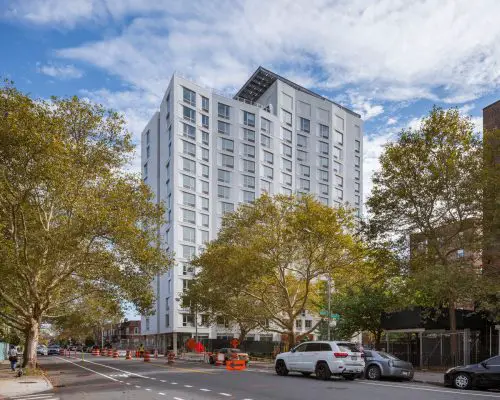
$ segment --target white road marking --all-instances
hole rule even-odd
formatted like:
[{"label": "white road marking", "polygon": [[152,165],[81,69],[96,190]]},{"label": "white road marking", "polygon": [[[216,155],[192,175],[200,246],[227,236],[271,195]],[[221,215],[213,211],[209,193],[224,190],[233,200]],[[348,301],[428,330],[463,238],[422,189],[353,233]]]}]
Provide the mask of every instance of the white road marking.
[{"label": "white road marking", "polygon": [[125,384],[130,385],[132,384],[128,382]]},{"label": "white road marking", "polygon": [[137,388],[141,388],[141,386],[137,385],[134,386]]},{"label": "white road marking", "polygon": [[469,396],[485,397],[496,398],[500,398],[500,395],[489,394],[473,393],[470,391],[448,390],[444,389],[437,389],[429,387],[422,387],[406,385],[386,384],[380,383],[364,382],[360,381],[357,383],[368,385],[380,386],[400,388],[407,389],[427,391],[445,393],[458,395]]},{"label": "white road marking", "polygon": [[158,392],[159,395],[165,396],[165,393],[161,392]]},{"label": "white road marking", "polygon": [[192,388],[194,386],[188,385],[184,385],[184,387],[188,388]]},{"label": "white road marking", "polygon": [[149,379],[156,380],[156,378],[152,377]]},{"label": "white road marking", "polygon": [[164,380],[160,380],[160,382],[165,383],[167,382]]},{"label": "white road marking", "polygon": [[111,369],[121,372],[131,375],[132,375],[147,379],[151,379],[147,376],[146,376],[131,372],[123,370],[116,368],[103,364],[87,360],[84,360],[84,362],[98,365]]},{"label": "white road marking", "polygon": [[93,370],[89,368],[87,368],[76,363],[60,357],[55,357],[62,360],[63,360],[81,368],[92,372],[96,374],[100,375],[116,382],[118,382],[118,380],[114,378],[109,376]]},{"label": "white road marking", "polygon": [[177,383],[175,382],[171,382],[172,385],[177,385]]},{"label": "white road marking", "polygon": [[151,389],[149,388],[144,389],[147,391],[151,391]]},{"label": "white road marking", "polygon": [[231,394],[220,392],[219,394],[223,396],[229,397],[233,396]]},{"label": "white road marking", "polygon": [[201,388],[200,391],[208,392],[212,391],[211,390],[203,388]]},{"label": "white road marking", "polygon": [[184,399],[177,397],[173,397],[174,400],[184,400]]},{"label": "white road marking", "polygon": [[52,393],[48,393],[46,394],[39,394],[25,395],[21,395],[10,397],[10,399],[24,399],[35,398],[52,397],[53,395]]}]

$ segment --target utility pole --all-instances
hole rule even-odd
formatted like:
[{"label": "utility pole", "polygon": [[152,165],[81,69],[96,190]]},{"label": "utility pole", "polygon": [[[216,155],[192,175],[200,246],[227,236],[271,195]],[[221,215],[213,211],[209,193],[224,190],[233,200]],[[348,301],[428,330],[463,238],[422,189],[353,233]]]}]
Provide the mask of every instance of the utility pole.
[{"label": "utility pole", "polygon": [[331,332],[330,328],[331,322],[331,277],[329,274],[328,279],[327,289],[328,291],[328,332],[327,336],[329,342],[331,339]]}]

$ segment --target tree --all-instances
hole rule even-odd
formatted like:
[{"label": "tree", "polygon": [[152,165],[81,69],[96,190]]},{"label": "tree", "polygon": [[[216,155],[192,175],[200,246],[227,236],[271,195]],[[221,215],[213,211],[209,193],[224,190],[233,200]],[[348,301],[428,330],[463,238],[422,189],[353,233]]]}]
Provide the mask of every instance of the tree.
[{"label": "tree", "polygon": [[[295,341],[295,320],[305,308],[316,312],[320,302],[320,280],[344,271],[356,262],[358,244],[348,232],[353,229],[351,213],[343,209],[335,209],[325,206],[308,196],[299,197],[278,195],[272,198],[264,195],[251,204],[241,205],[236,212],[225,216],[217,239],[208,245],[206,251],[193,261],[194,266],[202,267],[198,277],[203,284],[198,285],[210,295],[210,290],[223,295],[231,287],[231,293],[245,296],[247,302],[256,305],[249,308],[247,317],[252,318],[265,330],[286,334],[292,346]],[[318,326],[312,326],[311,332]]]},{"label": "tree", "polygon": [[36,364],[36,347],[40,325],[43,320],[58,318],[67,314],[80,299],[90,298],[95,294],[106,295],[118,301],[131,301],[143,312],[150,310],[154,297],[149,283],[156,274],[166,270],[171,262],[169,255],[159,249],[157,230],[164,209],[152,202],[152,194],[140,178],[123,171],[133,149],[129,134],[125,132],[123,119],[117,114],[75,97],[67,99],[33,100],[7,83],[0,90],[0,261],[0,319],[10,326],[23,332],[26,338],[24,363]]},{"label": "tree", "polygon": [[[423,121],[420,128],[403,130],[396,141],[387,145],[380,159],[381,169],[374,174],[372,194],[367,203],[369,210],[373,215],[374,223],[397,235],[410,239],[411,255],[410,268],[416,287],[417,297],[427,305],[449,307],[450,329],[456,331],[455,309],[457,304],[471,303],[477,285],[478,273],[475,259],[480,255],[483,175],[482,144],[469,118],[462,117],[456,109],[446,111],[435,107]],[[467,257],[457,259],[457,251],[466,251]],[[451,345],[456,349],[456,343]]]}]

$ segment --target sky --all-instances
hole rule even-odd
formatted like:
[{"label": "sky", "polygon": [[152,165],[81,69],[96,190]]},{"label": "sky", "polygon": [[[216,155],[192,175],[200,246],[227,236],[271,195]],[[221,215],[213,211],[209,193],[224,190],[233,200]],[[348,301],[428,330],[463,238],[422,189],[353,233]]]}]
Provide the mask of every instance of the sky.
[{"label": "sky", "polygon": [[[431,0],[427,1],[389,0],[204,0],[177,1],[171,0],[0,0],[0,77],[14,80],[19,88],[35,97],[78,95],[122,112],[136,141],[150,116],[158,108],[163,94],[174,71],[205,85],[233,95],[259,65],[276,72],[361,114],[364,120],[364,199],[371,191],[371,179],[384,145],[395,138],[402,129],[416,126],[435,104],[444,108],[458,107],[464,115],[470,115],[479,133],[482,126],[482,108],[500,98],[500,2],[496,0]],[[130,168],[139,172],[140,159],[137,155]]]}]

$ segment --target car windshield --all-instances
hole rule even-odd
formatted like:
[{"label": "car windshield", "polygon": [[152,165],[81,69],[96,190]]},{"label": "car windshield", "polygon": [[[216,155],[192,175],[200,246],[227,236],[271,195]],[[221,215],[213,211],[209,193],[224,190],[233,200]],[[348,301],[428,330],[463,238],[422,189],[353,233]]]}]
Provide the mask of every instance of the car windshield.
[{"label": "car windshield", "polygon": [[399,360],[398,358],[393,355],[384,352],[378,351],[380,352],[377,352],[382,358],[392,360]]},{"label": "car windshield", "polygon": [[360,351],[359,347],[355,344],[353,343],[337,343],[337,345],[339,349],[339,351],[344,352],[360,352]]}]

